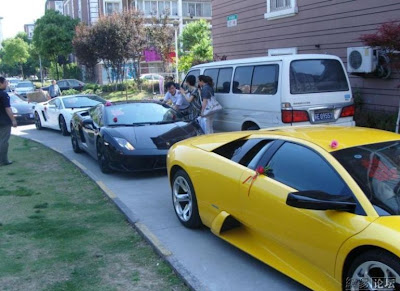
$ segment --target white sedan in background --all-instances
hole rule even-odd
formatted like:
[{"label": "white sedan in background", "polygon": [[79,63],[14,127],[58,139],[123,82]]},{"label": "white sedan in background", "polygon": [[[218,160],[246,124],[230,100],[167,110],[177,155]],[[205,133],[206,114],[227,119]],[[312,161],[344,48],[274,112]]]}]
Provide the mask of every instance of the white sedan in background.
[{"label": "white sedan in background", "polygon": [[80,94],[76,95],[64,96],[54,98],[48,101],[36,104],[34,113],[35,117],[35,124],[38,131],[44,127],[62,131],[60,132],[65,136],[71,132],[70,125],[73,113],[77,111],[86,110],[100,103],[104,103],[107,101],[96,95],[85,95]]}]

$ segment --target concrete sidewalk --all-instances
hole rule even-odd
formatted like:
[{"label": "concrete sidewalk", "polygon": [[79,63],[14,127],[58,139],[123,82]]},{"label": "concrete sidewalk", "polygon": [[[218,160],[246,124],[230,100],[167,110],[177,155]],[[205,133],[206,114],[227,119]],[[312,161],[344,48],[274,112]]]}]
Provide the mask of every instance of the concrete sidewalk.
[{"label": "concrete sidewalk", "polygon": [[306,288],[215,236],[206,228],[198,230],[191,230],[182,226],[177,219],[173,209],[169,183],[165,172],[156,172],[136,175],[116,173],[109,175],[101,173],[96,161],[86,154],[77,154],[72,151],[70,137],[64,137],[58,132],[50,130],[36,130],[33,125],[17,127],[12,130],[12,134],[39,142],[58,152],[73,162],[99,185],[103,190],[116,204],[136,228],[170,264],[189,286],[195,290],[225,290],[229,291],[264,290],[306,290]]}]

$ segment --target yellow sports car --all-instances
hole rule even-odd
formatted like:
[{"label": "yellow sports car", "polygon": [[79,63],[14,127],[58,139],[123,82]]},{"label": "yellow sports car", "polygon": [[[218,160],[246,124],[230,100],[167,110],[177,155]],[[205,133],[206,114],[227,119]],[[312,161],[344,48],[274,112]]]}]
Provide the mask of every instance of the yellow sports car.
[{"label": "yellow sports car", "polygon": [[267,130],[227,133],[195,137],[176,144],[169,150],[167,164],[174,209],[181,223],[186,227],[195,228],[204,224],[216,235],[303,284],[314,290],[400,290],[400,135],[389,132],[355,127],[287,127]]}]

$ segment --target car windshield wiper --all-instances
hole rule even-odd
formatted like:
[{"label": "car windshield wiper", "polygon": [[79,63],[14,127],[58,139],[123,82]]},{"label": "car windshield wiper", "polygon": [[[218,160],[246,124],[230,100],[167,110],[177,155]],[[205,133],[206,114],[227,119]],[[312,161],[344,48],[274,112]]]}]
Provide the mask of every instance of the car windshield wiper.
[{"label": "car windshield wiper", "polygon": [[117,127],[119,126],[123,127],[121,126],[130,127],[139,126],[143,126],[146,124],[135,124],[137,123],[131,124],[121,124],[117,123],[115,124],[109,124],[109,126]]},{"label": "car windshield wiper", "polygon": [[172,120],[168,121],[163,121],[155,122],[151,122],[151,124],[164,124],[175,123],[176,121],[180,121],[178,120]]}]

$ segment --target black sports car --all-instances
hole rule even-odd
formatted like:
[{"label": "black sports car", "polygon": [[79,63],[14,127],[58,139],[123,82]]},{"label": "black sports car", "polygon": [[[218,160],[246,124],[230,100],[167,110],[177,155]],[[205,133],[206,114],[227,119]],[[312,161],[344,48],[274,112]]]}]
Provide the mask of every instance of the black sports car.
[{"label": "black sports car", "polygon": [[34,112],[35,104],[33,103],[29,103],[23,100],[22,98],[15,94],[11,93],[9,93],[10,99],[10,103],[13,114],[16,119],[18,123],[34,123]]},{"label": "black sports car", "polygon": [[[70,90],[68,89],[73,89],[78,91],[82,91],[84,86],[85,86],[85,83],[75,79],[65,79],[57,81],[57,85],[58,85],[61,91]],[[47,91],[48,91],[50,86],[45,86],[47,87],[42,87],[42,90]]]},{"label": "black sports car", "polygon": [[197,122],[185,122],[180,114],[167,105],[154,101],[134,101],[130,102],[123,102],[100,104],[87,110],[74,113],[71,123],[71,139],[73,150],[77,153],[85,151],[97,160],[103,173],[108,173],[114,170],[132,172],[153,170],[166,168],[166,157],[168,150],[174,143],[203,133]]}]

